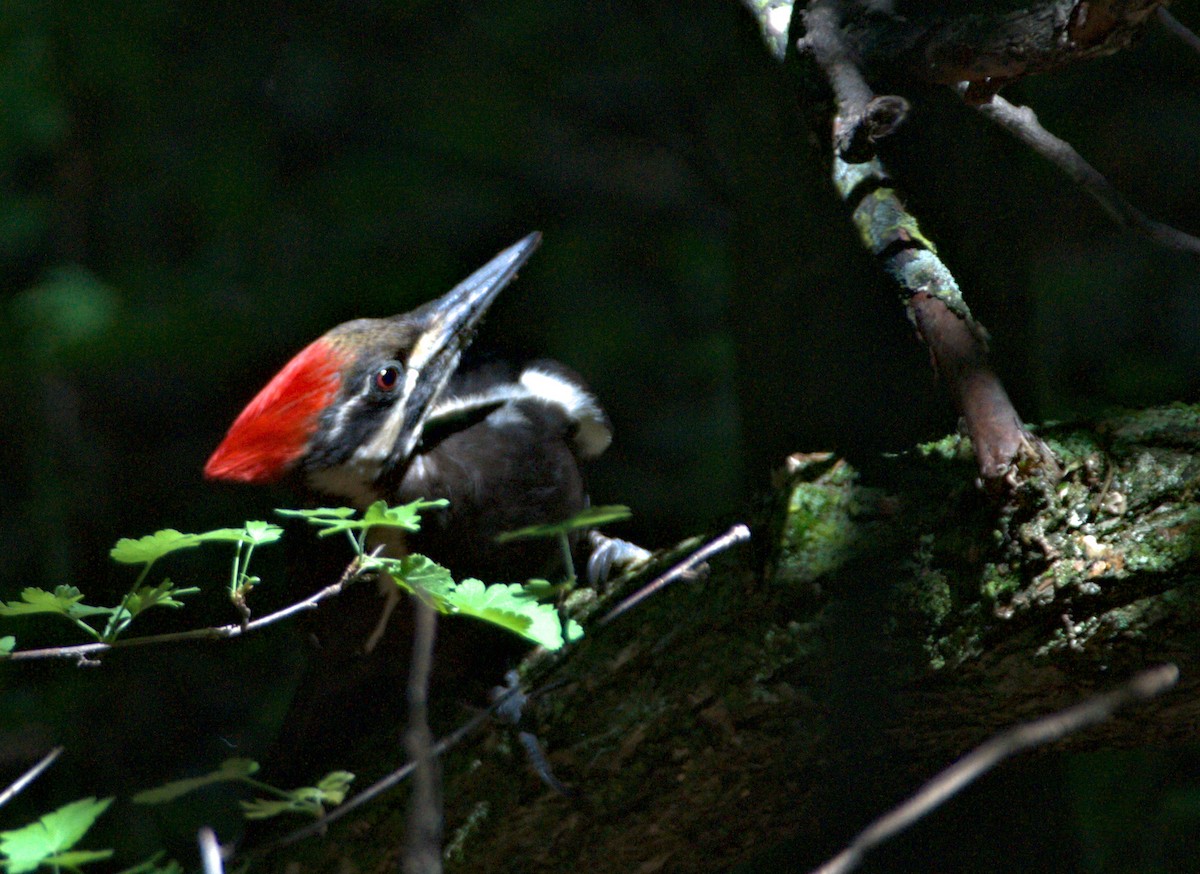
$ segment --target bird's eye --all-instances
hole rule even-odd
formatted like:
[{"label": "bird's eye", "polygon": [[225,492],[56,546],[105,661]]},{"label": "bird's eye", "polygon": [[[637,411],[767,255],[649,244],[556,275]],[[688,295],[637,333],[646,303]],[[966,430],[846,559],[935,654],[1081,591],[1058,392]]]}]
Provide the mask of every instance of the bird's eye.
[{"label": "bird's eye", "polygon": [[375,388],[382,392],[389,393],[395,390],[400,383],[400,368],[395,365],[388,365],[377,370],[374,377],[374,384]]}]

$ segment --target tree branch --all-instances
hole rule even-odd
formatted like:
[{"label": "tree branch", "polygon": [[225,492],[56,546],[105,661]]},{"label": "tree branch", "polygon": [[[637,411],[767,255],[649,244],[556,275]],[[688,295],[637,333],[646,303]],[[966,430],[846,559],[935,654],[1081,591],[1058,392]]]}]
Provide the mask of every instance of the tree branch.
[{"label": "tree branch", "polygon": [[1171,33],[1182,41],[1195,52],[1200,53],[1200,38],[1170,13],[1166,7],[1160,6],[1156,11],[1159,20]]},{"label": "tree branch", "polygon": [[1007,758],[1053,742],[1108,719],[1121,707],[1159,695],[1174,686],[1178,679],[1178,668],[1173,664],[1166,664],[1140,673],[1113,691],[1092,697],[1074,706],[1033,721],[1014,726],[993,737],[938,774],[909,799],[880,818],[859,834],[845,850],[815,870],[812,874],[845,874],[858,866],[867,852],[901,833]]},{"label": "tree branch", "polygon": [[904,98],[896,95],[876,96],[857,65],[841,34],[842,4],[833,0],[818,0],[803,13],[807,33],[797,43],[798,50],[810,52],[825,74],[834,92],[838,110],[833,121],[833,145],[838,156],[849,163],[860,163],[874,158],[876,141],[893,133],[906,118],[910,106]]},{"label": "tree branch", "polygon": [[[1031,108],[1016,106],[997,94],[990,101],[976,105],[976,109],[1057,167],[1092,197],[1117,224],[1142,234],[1161,246],[1192,254],[1200,254],[1200,239],[1170,226],[1151,219],[1124,199],[1104,176],[1087,162],[1070,144],[1049,132],[1042,126]],[[960,94],[965,92],[964,86],[959,86]]]},{"label": "tree branch", "polygon": [[354,580],[361,566],[361,560],[357,558],[347,566],[337,582],[298,602],[245,624],[238,623],[142,637],[120,638],[110,643],[102,642],[27,650],[20,650],[0,655],[0,661],[26,661],[58,658],[74,660],[82,665],[95,664],[94,656],[113,650],[145,646],[169,644],[192,640],[213,640],[233,638],[256,631],[305,611],[315,609],[321,601],[339,594]]}]

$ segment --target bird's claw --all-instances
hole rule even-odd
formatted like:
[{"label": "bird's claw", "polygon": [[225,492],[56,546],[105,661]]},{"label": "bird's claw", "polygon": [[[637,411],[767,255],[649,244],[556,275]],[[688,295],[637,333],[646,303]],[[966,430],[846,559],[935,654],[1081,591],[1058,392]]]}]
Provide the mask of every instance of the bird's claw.
[{"label": "bird's claw", "polygon": [[616,538],[612,538],[593,530],[586,535],[591,548],[587,564],[587,581],[590,586],[597,587],[606,583],[612,578],[614,570],[627,571],[649,560],[651,552],[628,541]]}]

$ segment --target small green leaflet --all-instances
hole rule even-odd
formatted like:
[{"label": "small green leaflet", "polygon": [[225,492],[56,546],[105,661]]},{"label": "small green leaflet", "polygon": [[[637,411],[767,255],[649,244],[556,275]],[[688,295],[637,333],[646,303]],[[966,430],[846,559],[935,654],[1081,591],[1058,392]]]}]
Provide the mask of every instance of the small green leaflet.
[{"label": "small green leaflet", "polygon": [[434,600],[435,606],[445,612],[440,603],[446,593],[454,589],[455,584],[449,571],[425,556],[418,554],[410,554],[399,559],[387,558],[369,558],[363,562],[363,570],[381,570],[390,575],[399,586],[412,594],[426,594]]},{"label": "small green leaflet", "polygon": [[419,500],[397,507],[388,507],[384,501],[378,501],[369,506],[360,520],[350,518],[356,513],[353,509],[344,507],[307,510],[294,510],[276,509],[276,513],[286,517],[306,519],[310,523],[322,529],[317,535],[322,537],[337,533],[364,531],[373,527],[392,527],[414,532],[420,530],[420,514],[424,509],[448,507],[449,501],[441,500]]},{"label": "small green leaflet", "polygon": [[340,805],[344,799],[354,778],[354,774],[344,771],[337,771],[327,774],[315,787],[302,787],[286,793],[288,797],[282,800],[257,798],[251,801],[240,801],[244,816],[248,819],[264,819],[286,813],[300,813],[319,817],[323,814],[326,807]]},{"label": "small green leaflet", "polygon": [[246,758],[231,758],[224,761],[216,770],[200,776],[173,781],[156,788],[142,791],[133,796],[132,800],[136,803],[145,804],[158,804],[168,802],[196,789],[217,783],[242,780],[256,773],[260,767],[256,761]]},{"label": "small green leaflet", "polygon": [[7,636],[0,637],[0,655],[5,655],[11,653],[14,649],[16,645],[16,640],[14,636],[9,635]]},{"label": "small green leaflet", "polygon": [[78,619],[101,614],[111,614],[111,608],[93,607],[81,604],[83,594],[74,586],[58,586],[52,593],[36,587],[26,587],[21,594],[21,601],[13,601],[0,604],[0,616],[14,616],[44,613],[59,614],[72,619]]},{"label": "small green leaflet", "polygon": [[550,538],[580,530],[594,528],[604,525],[626,520],[632,515],[628,507],[617,505],[605,505],[607,506],[589,507],[562,522],[536,525],[500,534],[495,540],[500,543],[521,539]]},{"label": "small green leaflet", "polygon": [[[529,589],[520,584],[485,584],[472,578],[456,584],[447,569],[422,555],[414,554],[401,559],[377,558],[367,563],[366,568],[383,570],[393,578],[397,585],[411,594],[426,599],[438,612],[471,616],[504,628],[550,650],[560,649],[563,644],[560,616],[552,604],[540,603],[537,592],[546,590],[544,580],[539,588]],[[584,634],[578,623],[571,622],[570,636],[573,641]]]},{"label": "small green leaflet", "polygon": [[175,597],[195,594],[201,590],[197,587],[176,589],[170,579],[165,579],[157,586],[143,586],[130,596],[125,605],[132,617],[152,607],[159,606],[178,608],[184,605]]},{"label": "small green leaflet", "polygon": [[110,857],[113,850],[91,851],[71,850],[112,802],[112,798],[98,800],[92,796],[68,804],[19,829],[0,832],[0,853],[7,857],[1,863],[8,874],[22,874],[36,869],[41,865],[76,868],[81,864]]},{"label": "small green leaflet", "polygon": [[[512,631],[549,650],[557,650],[563,646],[562,624],[558,612],[553,604],[542,603],[520,584],[494,584],[485,586],[480,580],[468,579],[460,583],[443,598],[450,612],[472,616]],[[570,620],[568,633],[571,641],[577,640],[583,636],[583,630],[576,621]]]},{"label": "small green leaflet", "polygon": [[170,553],[212,542],[231,542],[258,545],[275,542],[283,535],[280,526],[261,521],[248,521],[243,527],[218,529],[197,534],[185,534],[173,529],[165,529],[137,539],[123,538],[110,550],[110,557],[117,562],[127,564],[149,564]]}]

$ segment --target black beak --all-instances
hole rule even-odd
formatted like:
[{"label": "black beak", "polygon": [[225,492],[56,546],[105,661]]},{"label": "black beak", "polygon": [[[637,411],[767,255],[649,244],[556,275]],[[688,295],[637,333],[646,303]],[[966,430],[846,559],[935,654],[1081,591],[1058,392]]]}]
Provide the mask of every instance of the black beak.
[{"label": "black beak", "polygon": [[401,433],[403,442],[394,458],[403,463],[407,461],[421,438],[426,420],[439,399],[450,377],[456,369],[463,351],[470,343],[480,321],[501,290],[515,277],[517,272],[540,244],[541,233],[533,232],[514,245],[504,250],[449,292],[402,317],[421,326],[421,334],[408,359],[402,403],[405,410]]}]

